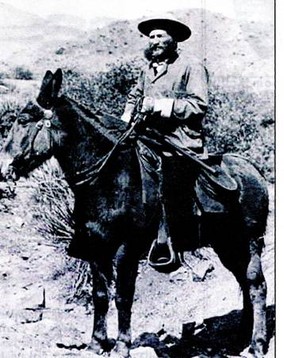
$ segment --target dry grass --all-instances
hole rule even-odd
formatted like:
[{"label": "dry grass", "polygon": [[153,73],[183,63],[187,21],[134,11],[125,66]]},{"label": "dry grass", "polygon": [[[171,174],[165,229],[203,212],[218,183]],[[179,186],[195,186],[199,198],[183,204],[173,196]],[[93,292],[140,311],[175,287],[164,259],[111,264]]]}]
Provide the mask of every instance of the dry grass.
[{"label": "dry grass", "polygon": [[73,235],[73,225],[72,216],[74,201],[73,194],[64,178],[64,176],[56,160],[53,159],[44,164],[41,169],[36,170],[31,177],[31,183],[34,188],[34,205],[33,209],[37,230],[46,237],[48,237],[56,243],[61,242],[66,242],[70,241]]}]

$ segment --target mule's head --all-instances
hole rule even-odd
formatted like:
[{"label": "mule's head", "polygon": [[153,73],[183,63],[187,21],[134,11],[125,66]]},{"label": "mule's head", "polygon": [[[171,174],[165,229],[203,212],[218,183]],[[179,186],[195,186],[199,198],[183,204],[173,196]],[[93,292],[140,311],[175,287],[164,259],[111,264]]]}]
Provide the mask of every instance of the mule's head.
[{"label": "mule's head", "polygon": [[38,167],[46,160],[52,156],[54,151],[53,138],[51,132],[53,124],[53,108],[55,104],[62,81],[62,74],[61,70],[57,70],[53,75],[51,71],[47,71],[43,79],[39,95],[36,102],[29,102],[25,107],[18,115],[9,133],[4,145],[4,152],[7,159],[1,169],[4,178],[9,178],[18,179],[19,176],[26,176],[29,172]]}]

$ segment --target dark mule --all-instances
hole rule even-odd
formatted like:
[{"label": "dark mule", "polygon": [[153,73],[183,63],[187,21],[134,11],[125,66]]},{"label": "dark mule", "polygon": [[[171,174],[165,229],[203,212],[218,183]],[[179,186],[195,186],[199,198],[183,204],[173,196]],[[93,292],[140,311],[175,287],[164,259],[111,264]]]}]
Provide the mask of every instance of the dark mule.
[{"label": "dark mule", "polygon": [[[12,158],[9,174],[26,175],[53,155],[57,159],[75,196],[74,220],[75,224],[75,236],[70,248],[70,254],[80,257],[90,262],[93,276],[94,326],[90,346],[97,354],[112,348],[107,336],[106,317],[109,304],[108,288],[113,278],[113,263],[116,267],[116,305],[118,312],[118,336],[113,351],[121,357],[129,357],[131,339],[130,326],[132,306],[139,259],[149,248],[157,232],[159,223],[159,207],[154,195],[150,209],[143,206],[140,173],[134,145],[122,145],[101,171],[103,160],[120,135],[127,128],[125,124],[110,117],[104,117],[89,112],[77,103],[64,95],[58,96],[62,80],[62,70],[57,70],[55,74],[47,71],[36,103],[30,103],[22,110],[13,126],[6,144],[6,150]],[[243,291],[243,328],[250,337],[250,348],[255,357],[263,357],[266,346],[266,285],[261,266],[261,255],[268,211],[268,196],[265,181],[254,167],[243,158],[233,155],[225,155],[223,159],[231,175],[238,182],[239,192],[237,207],[225,215],[201,215],[195,223],[199,237],[195,240],[200,246],[211,245],[223,263],[235,276]],[[190,238],[194,224],[194,219],[188,230]]]}]

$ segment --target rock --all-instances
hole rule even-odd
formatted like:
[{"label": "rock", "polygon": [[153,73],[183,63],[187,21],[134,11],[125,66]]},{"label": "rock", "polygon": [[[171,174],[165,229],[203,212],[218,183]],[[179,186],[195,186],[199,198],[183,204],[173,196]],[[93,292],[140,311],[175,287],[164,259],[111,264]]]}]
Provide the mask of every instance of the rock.
[{"label": "rock", "polygon": [[185,280],[191,279],[191,273],[188,269],[187,267],[181,266],[179,269],[169,274],[170,280],[170,282],[183,281],[187,281]]},{"label": "rock", "polygon": [[180,339],[175,336],[174,336],[170,334],[165,334],[161,339],[162,343],[166,345],[168,348],[168,346],[177,345],[180,343]]},{"label": "rock", "polygon": [[207,260],[201,260],[199,263],[192,268],[193,281],[195,282],[199,282],[204,281],[207,277],[214,269],[214,267],[212,263],[211,263]]},{"label": "rock", "polygon": [[21,229],[24,225],[25,223],[22,217],[18,216],[15,216],[14,219],[15,226],[17,229]]},{"label": "rock", "polygon": [[21,321],[19,321],[23,324],[31,323],[35,323],[41,321],[43,318],[43,313],[38,311],[26,310],[21,312]]},{"label": "rock", "polygon": [[24,287],[22,288],[26,291],[23,295],[23,303],[28,303],[28,307],[25,307],[26,310],[35,311],[44,309],[46,306],[46,298],[45,289],[40,286],[32,285],[29,287]]},{"label": "rock", "polygon": [[135,339],[132,345],[133,348],[137,348],[141,346],[149,346],[153,348],[155,348],[159,347],[160,344],[159,337],[157,334],[153,333],[142,333],[140,336]]},{"label": "rock", "polygon": [[182,339],[185,340],[191,339],[193,334],[194,334],[196,323],[197,322],[191,322],[187,323],[184,323],[182,327]]},{"label": "rock", "polygon": [[9,91],[9,89],[4,85],[0,85],[0,93],[3,94],[10,92]]},{"label": "rock", "polygon": [[139,347],[131,351],[131,357],[134,358],[158,358],[157,354],[156,354],[154,349],[149,347]]}]

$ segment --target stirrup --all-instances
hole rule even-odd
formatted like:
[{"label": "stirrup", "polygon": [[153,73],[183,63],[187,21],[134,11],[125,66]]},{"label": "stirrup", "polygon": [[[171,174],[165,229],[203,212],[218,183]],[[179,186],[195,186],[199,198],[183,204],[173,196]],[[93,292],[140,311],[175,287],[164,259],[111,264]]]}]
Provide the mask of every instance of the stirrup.
[{"label": "stirrup", "polygon": [[159,243],[157,238],[154,240],[149,251],[148,258],[148,264],[152,267],[159,272],[168,273],[177,270],[181,265],[179,257],[172,247],[171,239],[169,237],[166,243]]}]

